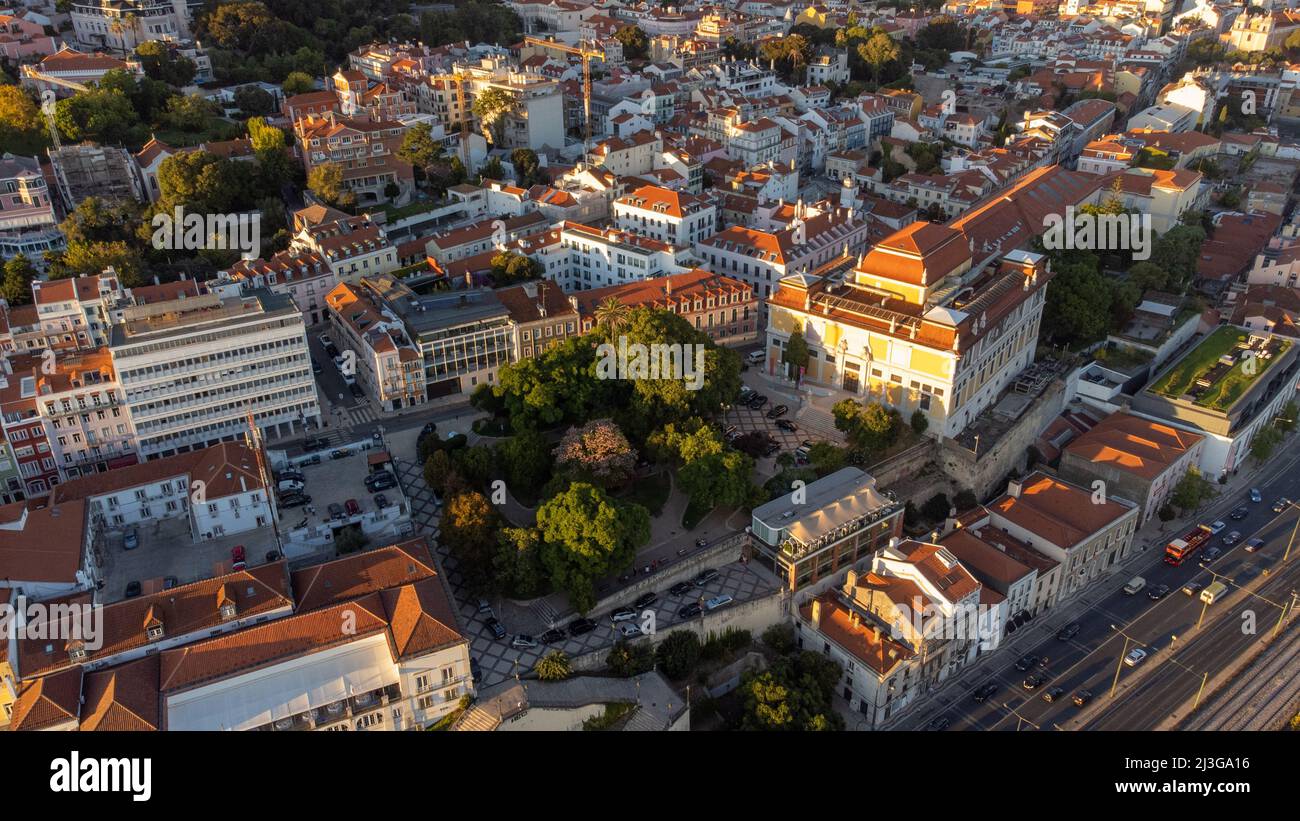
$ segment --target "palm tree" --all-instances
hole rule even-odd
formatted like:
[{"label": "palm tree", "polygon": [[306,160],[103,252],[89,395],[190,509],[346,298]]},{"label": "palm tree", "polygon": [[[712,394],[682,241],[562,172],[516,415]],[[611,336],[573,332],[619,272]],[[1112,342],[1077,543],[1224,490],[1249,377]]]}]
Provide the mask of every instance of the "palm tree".
[{"label": "palm tree", "polygon": [[621,302],[617,297],[611,296],[602,301],[597,307],[594,314],[598,326],[603,325],[607,326],[612,334],[627,324],[631,308]]}]

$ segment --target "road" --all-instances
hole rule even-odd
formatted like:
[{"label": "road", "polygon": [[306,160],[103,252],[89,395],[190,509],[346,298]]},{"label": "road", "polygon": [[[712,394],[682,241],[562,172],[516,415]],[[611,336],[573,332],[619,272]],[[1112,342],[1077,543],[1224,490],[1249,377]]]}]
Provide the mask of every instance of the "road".
[{"label": "road", "polygon": [[[983,678],[968,676],[957,686],[945,688],[935,696],[936,703],[903,722],[902,728],[920,728],[939,715],[950,719],[950,729],[982,730],[1031,729],[1152,729],[1196,695],[1207,672],[1210,681],[1277,623],[1281,610],[1255,597],[1230,598],[1208,607],[1180,590],[1188,582],[1210,583],[1216,577],[1252,589],[1267,568],[1269,572],[1256,592],[1280,605],[1300,587],[1300,548],[1293,549],[1288,563],[1280,564],[1300,512],[1294,508],[1277,515],[1270,509],[1277,496],[1300,499],[1300,450],[1291,439],[1287,449],[1262,470],[1257,486],[1263,491],[1263,503],[1250,504],[1243,492],[1223,493],[1207,510],[1203,521],[1223,520],[1227,527],[1206,545],[1222,547],[1224,555],[1203,569],[1198,556],[1177,567],[1162,563],[1163,540],[1146,548],[1146,556],[1057,613],[1039,614],[1035,640],[1025,642]],[[1014,666],[1021,653],[1048,659],[1036,668],[1048,681],[1030,693],[1021,686],[1027,675]],[[1151,656],[1136,669],[1118,665],[1126,644],[1145,648]],[[1133,574],[1145,577],[1148,588],[1133,597],[1120,590]],[[998,685],[999,691],[982,704],[973,701],[972,692],[990,681]],[[1069,698],[1080,689],[1090,690],[1094,699],[1083,712]],[[1055,638],[1060,627],[1072,622],[1079,624],[1079,633],[1067,642]],[[1242,533],[1241,542],[1230,548],[1222,546],[1223,537],[1235,529]],[[1256,553],[1246,553],[1244,543],[1254,535],[1266,541]],[[1250,511],[1245,519],[1230,521],[1228,512],[1244,503]],[[1150,599],[1150,590],[1165,583],[1172,591],[1158,601]],[[1254,634],[1242,632],[1245,610],[1254,612]],[[1063,688],[1063,697],[1049,703],[1040,696],[1055,687]],[[1117,696],[1109,702],[1117,667],[1121,668]],[[1188,636],[1205,609],[1204,625],[1195,635]],[[1161,539],[1177,535],[1172,527]]]}]

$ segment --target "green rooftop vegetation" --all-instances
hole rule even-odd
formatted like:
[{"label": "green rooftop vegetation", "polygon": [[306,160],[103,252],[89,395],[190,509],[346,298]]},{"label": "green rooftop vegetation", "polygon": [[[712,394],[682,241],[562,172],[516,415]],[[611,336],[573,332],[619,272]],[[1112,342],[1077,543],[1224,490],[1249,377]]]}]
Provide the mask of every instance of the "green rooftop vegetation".
[{"label": "green rooftop vegetation", "polygon": [[[1264,347],[1255,347],[1256,353],[1271,352],[1271,357],[1242,358],[1240,344],[1250,340],[1250,334],[1234,326],[1223,326],[1213,332],[1151,387],[1151,392],[1175,399],[1188,398],[1196,405],[1218,411],[1225,411],[1242,396],[1252,382],[1268,369],[1273,359],[1285,353],[1290,348],[1291,342],[1275,337]],[[1230,368],[1219,360],[1226,355],[1231,355],[1234,361]],[[1197,383],[1202,379],[1209,380],[1209,385]]]}]

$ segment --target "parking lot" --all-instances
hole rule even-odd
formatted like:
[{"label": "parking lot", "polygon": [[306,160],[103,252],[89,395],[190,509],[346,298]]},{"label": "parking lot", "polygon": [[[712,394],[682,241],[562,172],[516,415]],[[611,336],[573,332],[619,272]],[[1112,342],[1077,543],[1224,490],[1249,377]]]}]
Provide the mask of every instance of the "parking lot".
[{"label": "parking lot", "polygon": [[[757,410],[738,403],[725,413],[722,422],[724,429],[734,426],[740,436],[756,431],[765,433],[777,442],[781,449],[769,457],[763,457],[758,460],[759,473],[775,473],[775,459],[785,452],[793,453],[803,441],[831,441],[828,437],[801,425],[795,417],[797,406],[789,400],[769,391],[765,392],[760,384],[758,393],[769,396],[769,401]],[[777,425],[777,419],[770,419],[767,415],[775,406],[786,404],[789,410],[779,418],[794,423],[796,431],[781,430]]]},{"label": "parking lot", "polygon": [[125,598],[126,586],[133,581],[140,582],[144,594],[164,589],[164,580],[174,576],[178,585],[231,572],[231,549],[237,545],[244,546],[247,565],[252,566],[265,564],[267,552],[277,549],[273,531],[270,527],[257,528],[238,534],[220,537],[204,541],[195,541],[191,535],[188,515],[144,522],[135,527],[139,545],[130,551],[123,548],[123,533],[107,533],[102,601],[111,602]]},{"label": "parking lot", "polygon": [[[346,457],[335,459],[330,457],[331,450],[319,451],[320,464],[301,464],[295,468],[303,474],[303,493],[311,499],[309,504],[281,509],[281,519],[289,532],[304,529],[335,528],[358,522],[362,518],[379,510],[379,496],[385,497],[386,509],[398,508],[402,513],[409,513],[400,485],[371,493],[364,483],[371,470],[370,459],[384,452],[375,449],[367,450],[353,449]],[[348,512],[348,501],[355,502],[356,512]],[[336,506],[335,512],[331,513],[331,505]],[[393,472],[390,464],[386,469]]]}]

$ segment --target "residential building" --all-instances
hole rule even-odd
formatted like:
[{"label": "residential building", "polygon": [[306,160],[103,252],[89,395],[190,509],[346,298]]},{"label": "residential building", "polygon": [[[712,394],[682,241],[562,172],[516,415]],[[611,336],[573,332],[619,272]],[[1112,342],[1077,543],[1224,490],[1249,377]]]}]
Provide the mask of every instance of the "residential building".
[{"label": "residential building", "polygon": [[327,316],[332,339],[342,348],[354,354],[350,373],[345,368],[344,377],[354,377],[369,397],[385,410],[393,411],[424,403],[427,399],[424,369],[420,351],[409,339],[404,325],[390,312],[385,310],[363,279],[361,285],[339,284],[323,299],[328,309]]},{"label": "residential building", "polygon": [[[304,324],[309,327],[324,321],[326,305],[325,297],[339,283],[339,276],[326,258],[311,250],[295,251],[287,250],[276,253],[269,259],[240,260],[226,271],[221,272],[222,279],[227,279],[237,287],[240,292],[262,288],[288,296],[303,315]],[[355,277],[354,269],[359,261],[353,257],[345,259],[336,243],[327,242],[325,237],[308,231],[307,235],[315,245],[330,245],[338,255],[335,261],[339,268],[347,267],[347,276]],[[363,262],[375,261],[377,269],[384,270],[381,256],[376,252],[370,260],[359,260]],[[209,289],[216,293],[219,289],[219,284],[209,283]],[[383,253],[392,253],[392,248],[385,248]],[[368,273],[363,267],[361,275]]]},{"label": "residential building", "polygon": [[66,240],[59,228],[50,193],[37,158],[22,157],[6,153],[0,159],[0,260],[7,260],[20,254],[24,255],[39,268],[44,268],[44,252],[63,249]]},{"label": "residential building", "polygon": [[566,339],[583,333],[586,329],[580,327],[578,309],[556,284],[545,279],[496,290],[496,297],[506,308],[514,328],[513,359],[540,357],[543,352],[562,343]]},{"label": "residential building", "polygon": [[414,190],[414,173],[411,165],[397,156],[406,127],[402,122],[351,118],[329,110],[320,115],[308,114],[294,121],[294,132],[297,152],[308,174],[321,165],[332,164],[340,167],[342,176],[341,189],[353,194],[361,205],[384,203],[403,205],[409,200]]},{"label": "residential building", "polygon": [[614,224],[620,229],[657,240],[679,248],[691,248],[696,243],[716,233],[716,205],[704,198],[655,186],[643,186],[615,201],[613,207]]},{"label": "residential building", "polygon": [[747,344],[758,338],[758,300],[751,286],[738,280],[700,269],[645,279],[631,283],[577,291],[569,297],[581,318],[581,332],[586,333],[594,328],[596,310],[605,300],[613,299],[630,308],[642,306],[670,311],[683,318],[695,328],[708,334],[717,344],[732,346]]}]

